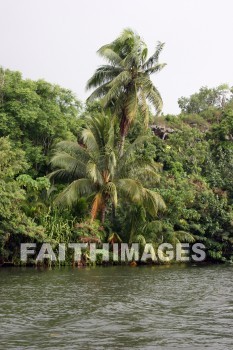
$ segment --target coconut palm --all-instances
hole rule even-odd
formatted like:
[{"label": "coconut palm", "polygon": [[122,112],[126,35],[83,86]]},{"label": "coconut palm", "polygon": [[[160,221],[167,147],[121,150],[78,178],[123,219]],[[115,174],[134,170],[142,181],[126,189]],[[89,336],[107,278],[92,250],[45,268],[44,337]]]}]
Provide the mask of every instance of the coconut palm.
[{"label": "coconut palm", "polygon": [[125,29],[119,37],[111,43],[99,48],[98,53],[109,63],[99,67],[87,83],[86,89],[95,89],[89,97],[87,101],[91,101],[97,99],[101,99],[105,108],[109,106],[120,119],[120,131],[121,135],[120,150],[120,154],[123,154],[124,142],[129,128],[139,111],[143,117],[145,122],[145,126],[148,126],[149,116],[149,107],[147,102],[154,106],[158,114],[162,108],[162,99],[159,92],[150,79],[150,75],[158,72],[166,65],[159,63],[159,56],[164,46],[164,43],[158,42],[156,49],[152,56],[148,58],[148,50],[146,45],[139,35],[138,35],[130,29]]},{"label": "coconut palm", "polygon": [[88,127],[83,130],[81,143],[64,141],[60,142],[57,146],[57,150],[51,161],[51,165],[56,169],[50,174],[50,178],[59,178],[66,181],[70,184],[60,193],[56,199],[57,203],[62,204],[73,205],[80,197],[88,197],[91,201],[91,220],[94,220],[100,213],[102,222],[104,222],[106,210],[111,208],[114,212],[117,207],[119,201],[131,203],[142,206],[148,214],[154,217],[159,209],[164,209],[165,205],[163,200],[159,194],[147,188],[148,185],[155,184],[159,180],[158,169],[158,165],[154,162],[150,162],[142,160],[138,161],[134,154],[137,149],[149,137],[141,136],[132,143],[126,150],[123,156],[119,157],[116,146],[117,142],[115,120],[102,115],[100,116],[88,119]]}]

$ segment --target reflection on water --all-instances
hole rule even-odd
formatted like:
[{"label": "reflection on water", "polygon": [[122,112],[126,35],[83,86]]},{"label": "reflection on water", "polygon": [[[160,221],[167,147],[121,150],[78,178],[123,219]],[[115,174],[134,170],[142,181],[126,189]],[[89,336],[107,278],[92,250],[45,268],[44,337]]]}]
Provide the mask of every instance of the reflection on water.
[{"label": "reflection on water", "polygon": [[200,266],[142,267],[135,268],[125,267],[103,267],[79,269],[66,268],[51,270],[38,270],[27,268],[0,269],[0,349],[4,350],[35,349],[69,349],[89,349],[93,350],[112,349],[209,349],[225,350],[233,348],[233,283],[232,278],[233,266]]}]

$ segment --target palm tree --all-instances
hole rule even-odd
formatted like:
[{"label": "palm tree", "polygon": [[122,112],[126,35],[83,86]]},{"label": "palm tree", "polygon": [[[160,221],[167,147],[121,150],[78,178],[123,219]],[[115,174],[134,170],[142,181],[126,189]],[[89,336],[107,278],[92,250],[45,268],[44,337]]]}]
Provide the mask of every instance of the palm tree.
[{"label": "palm tree", "polygon": [[150,79],[150,75],[158,72],[166,65],[159,63],[159,56],[164,46],[164,43],[158,42],[156,49],[152,56],[148,58],[148,50],[146,45],[139,35],[138,35],[130,29],[125,29],[119,37],[111,43],[99,48],[98,53],[109,63],[99,67],[87,83],[86,89],[95,89],[86,101],[91,101],[97,99],[101,99],[105,108],[110,107],[120,119],[120,132],[121,136],[120,149],[120,155],[123,155],[124,142],[130,126],[133,121],[136,117],[139,111],[144,119],[146,128],[148,126],[149,118],[149,111],[148,102],[155,108],[158,115],[161,111],[162,107],[162,99],[159,92]]},{"label": "palm tree", "polygon": [[100,116],[88,119],[88,127],[82,131],[82,143],[63,141],[58,144],[56,152],[51,161],[52,166],[57,169],[50,174],[50,178],[59,178],[66,181],[70,184],[60,193],[56,199],[57,203],[62,204],[73,205],[80,197],[87,197],[92,200],[91,211],[91,220],[94,220],[100,213],[102,223],[105,219],[106,209],[111,208],[114,212],[117,207],[119,198],[123,202],[133,203],[137,205],[141,205],[151,217],[155,217],[159,209],[164,209],[165,205],[163,200],[159,194],[146,187],[159,181],[158,166],[155,162],[150,162],[143,160],[138,161],[135,155],[136,150],[145,140],[149,140],[147,136],[141,136],[132,143],[126,150],[123,156],[119,157],[116,145],[118,140],[115,133],[116,125],[115,120],[101,114]]}]

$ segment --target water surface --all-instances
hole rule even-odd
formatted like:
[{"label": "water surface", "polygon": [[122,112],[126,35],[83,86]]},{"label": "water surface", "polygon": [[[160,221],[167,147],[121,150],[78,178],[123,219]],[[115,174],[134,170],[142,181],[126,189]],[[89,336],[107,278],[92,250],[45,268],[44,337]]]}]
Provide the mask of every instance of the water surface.
[{"label": "water surface", "polygon": [[215,349],[220,350],[233,349],[233,266],[194,266],[186,267],[182,266],[160,267],[103,267],[79,269],[64,268],[52,270],[38,270],[31,268],[16,268],[0,269],[0,350],[6,350],[44,349],[57,350],[89,349],[93,350],[110,349],[139,349],[143,350],[166,349]]}]

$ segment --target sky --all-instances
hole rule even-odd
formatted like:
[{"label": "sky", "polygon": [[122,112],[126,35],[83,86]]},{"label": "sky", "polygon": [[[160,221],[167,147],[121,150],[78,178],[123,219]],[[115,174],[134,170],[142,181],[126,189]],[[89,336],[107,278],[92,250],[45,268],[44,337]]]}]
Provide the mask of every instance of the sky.
[{"label": "sky", "polygon": [[153,53],[157,41],[165,42],[165,46],[159,60],[168,64],[159,74],[152,77],[154,84],[161,93],[164,103],[163,113],[175,114],[179,112],[177,101],[180,96],[187,96],[198,91],[201,86],[215,87],[223,83],[233,84],[233,0],[115,0],[0,0],[0,66],[22,72],[24,78],[37,79],[43,79],[72,90],[78,98],[84,101],[89,93],[85,91],[86,82],[94,72],[96,68],[105,62],[96,53],[99,47],[112,41],[121,33],[124,28],[132,28],[143,38],[149,48],[149,52]]}]

